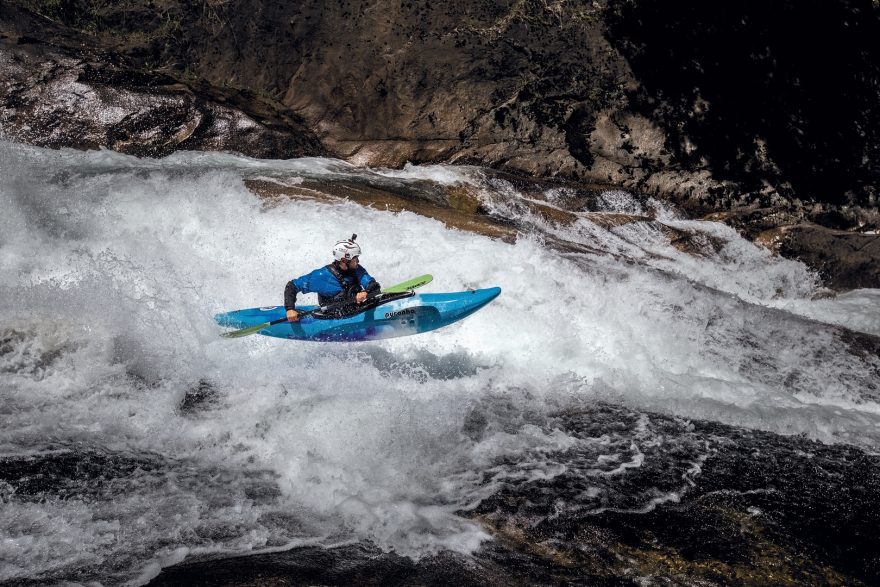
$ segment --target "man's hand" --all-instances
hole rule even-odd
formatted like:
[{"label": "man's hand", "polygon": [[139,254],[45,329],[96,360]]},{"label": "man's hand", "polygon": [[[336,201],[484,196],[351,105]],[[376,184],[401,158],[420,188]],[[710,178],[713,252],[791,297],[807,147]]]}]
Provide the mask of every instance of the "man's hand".
[{"label": "man's hand", "polygon": [[290,309],[286,311],[286,314],[288,322],[297,322],[299,319],[299,314],[296,310]]},{"label": "man's hand", "polygon": [[355,299],[356,303],[359,304],[363,303],[366,299],[368,295],[367,292],[363,291],[356,294]]}]

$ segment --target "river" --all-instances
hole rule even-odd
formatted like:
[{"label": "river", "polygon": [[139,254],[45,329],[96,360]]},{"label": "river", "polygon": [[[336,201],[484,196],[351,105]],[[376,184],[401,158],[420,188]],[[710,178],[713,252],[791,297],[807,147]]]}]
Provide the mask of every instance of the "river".
[{"label": "river", "polygon": [[[578,562],[573,544],[602,544],[651,526],[661,546],[640,546],[640,552],[691,552],[655,529],[669,524],[657,518],[704,495],[737,494],[736,514],[777,532],[742,531],[773,543],[809,562],[816,575],[870,583],[880,577],[875,537],[838,553],[829,542],[877,525],[876,490],[852,475],[876,479],[880,470],[880,290],[829,293],[803,264],[772,255],[722,224],[687,219],[670,204],[612,189],[586,197],[563,185],[528,191],[486,169],[445,166],[368,169],[329,159],[258,161],[229,154],[179,153],[164,159],[140,159],[111,152],[52,151],[2,141],[0,158],[0,582],[146,584],[174,565],[246,555],[333,554],[352,565],[375,556],[395,557],[388,568],[426,574],[444,557],[480,567],[468,580],[503,583],[504,573],[479,561],[510,569],[544,557],[576,578],[627,575],[620,565]],[[384,285],[430,272],[429,292],[501,286],[501,297],[459,324],[422,335],[372,343],[305,343],[265,338],[221,339],[213,314],[237,308],[280,305],[286,281],[330,261],[331,244],[356,232],[363,251],[361,263]],[[321,195],[339,183],[425,202],[424,194],[465,188],[492,229],[470,230],[413,212]],[[671,576],[670,567],[628,551],[634,578]],[[705,556],[731,567],[731,552],[756,567],[748,538]],[[298,198],[260,198],[247,182],[302,188]],[[861,514],[815,513],[823,492],[851,497],[840,506]],[[606,529],[592,537],[559,526],[574,520]],[[764,490],[784,496],[780,505],[746,502]],[[824,482],[811,502],[797,502],[800,490]],[[348,583],[346,575],[320,575],[322,563],[307,577]],[[709,539],[677,521],[694,543]],[[789,513],[765,519],[772,506]]]}]

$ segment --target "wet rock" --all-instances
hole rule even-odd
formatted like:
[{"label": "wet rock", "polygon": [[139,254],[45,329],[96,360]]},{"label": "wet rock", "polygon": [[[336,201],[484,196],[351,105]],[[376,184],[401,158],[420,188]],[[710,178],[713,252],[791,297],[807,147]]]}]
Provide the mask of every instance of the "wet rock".
[{"label": "wet rock", "polygon": [[[406,191],[381,183],[339,181],[331,183],[305,180],[292,185],[262,180],[246,180],[246,186],[259,195],[270,205],[282,198],[329,201],[345,199],[376,208],[393,212],[408,211],[438,220],[449,226],[511,241],[515,239],[516,231],[507,223],[482,213],[474,213],[470,211],[473,201],[464,199],[459,189],[450,190],[450,201],[443,190],[414,188]],[[466,211],[459,210],[461,206],[469,207]]]},{"label": "wet rock", "polygon": [[0,37],[0,117],[5,138],[48,147],[107,148],[139,156],[163,156],[180,149],[233,151],[256,157],[292,157],[324,153],[315,137],[293,115],[261,102],[252,93],[223,91],[202,83],[187,85],[165,75],[144,73],[111,63],[100,57],[79,55],[31,42],[24,37]]},{"label": "wet rock", "polygon": [[[870,527],[878,515],[875,479],[880,475],[880,460],[846,446],[827,446],[797,437],[789,438],[705,422],[690,422],[652,415],[647,420],[619,407],[599,406],[586,413],[561,415],[566,430],[586,439],[617,435],[633,438],[642,457],[623,472],[601,465],[600,452],[567,453],[556,457],[566,463],[566,472],[551,479],[513,483],[478,506],[474,513],[487,523],[506,546],[553,566],[577,570],[590,576],[639,578],[675,584],[871,584],[877,581],[880,565]],[[614,442],[603,450],[613,452]]]},{"label": "wet rock", "polygon": [[475,408],[470,411],[466,417],[462,427],[462,431],[467,437],[476,442],[479,442],[483,437],[489,422],[486,417],[479,409]]},{"label": "wet rock", "polygon": [[837,230],[845,230],[855,234],[876,232],[880,227],[880,209],[855,206],[837,207],[819,203],[807,203],[795,200],[782,204],[774,203],[768,198],[758,204],[750,206],[733,205],[729,210],[707,214],[703,219],[723,222],[735,228],[748,239],[755,240],[764,232],[772,229],[801,224],[814,224]]},{"label": "wet rock", "polygon": [[448,552],[426,558],[419,562],[391,553],[384,553],[369,544],[362,543],[338,548],[304,547],[277,554],[259,555],[218,561],[185,563],[166,570],[148,585],[154,586],[187,584],[192,585],[383,585],[502,585],[499,581],[488,576],[469,564],[465,557]]},{"label": "wet rock", "polygon": [[[533,414],[527,419],[533,425],[562,430],[580,440],[569,447],[512,461],[500,459],[488,474],[504,480],[497,492],[462,514],[479,522],[494,536],[469,557],[445,551],[413,560],[380,550],[366,542],[333,548],[306,547],[270,554],[212,560],[197,558],[164,570],[151,585],[351,584],[360,585],[548,585],[571,584],[608,585],[800,585],[804,584],[867,585],[880,581],[880,542],[874,529],[880,520],[880,458],[853,447],[830,446],[805,439],[633,411],[620,406],[598,404],[586,410],[569,410],[546,418]],[[465,428],[481,435],[492,427],[498,405],[492,403],[467,416]],[[544,467],[550,462],[560,464],[553,475],[527,475],[530,466]]]},{"label": "wet rock", "polygon": [[837,230],[810,224],[800,224],[793,226],[788,226],[763,233],[758,237],[784,256],[801,260],[818,271],[827,285],[835,289],[843,290],[859,288],[880,288],[880,234],[861,234]]},{"label": "wet rock", "polygon": [[98,494],[116,479],[133,475],[154,472],[162,467],[162,461],[154,455],[127,455],[91,447],[73,447],[60,445],[29,455],[0,456],[0,482],[6,482],[12,489],[16,499],[38,501],[52,497],[81,497],[84,492]]},{"label": "wet rock", "polygon": [[197,384],[189,388],[185,391],[184,396],[180,403],[179,408],[181,413],[186,416],[193,416],[210,408],[215,407],[219,404],[219,393],[211,382],[204,380],[200,380]]},{"label": "wet rock", "polygon": [[825,286],[838,291],[860,288],[880,288],[880,239],[877,234],[880,218],[876,209],[857,207],[834,208],[827,205],[806,205],[800,201],[781,206],[739,208],[707,215],[704,219],[723,222],[735,228],[745,237],[781,255],[802,261],[820,275]]}]

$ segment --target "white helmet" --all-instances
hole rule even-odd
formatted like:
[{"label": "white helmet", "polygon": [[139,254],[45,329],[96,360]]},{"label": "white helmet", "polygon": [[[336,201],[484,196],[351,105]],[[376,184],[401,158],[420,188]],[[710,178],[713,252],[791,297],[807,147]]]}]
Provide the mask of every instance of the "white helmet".
[{"label": "white helmet", "polygon": [[338,261],[343,260],[350,260],[350,259],[361,255],[361,249],[359,245],[354,242],[357,236],[355,233],[349,240],[340,241],[335,244],[333,248],[333,253],[334,259]]}]

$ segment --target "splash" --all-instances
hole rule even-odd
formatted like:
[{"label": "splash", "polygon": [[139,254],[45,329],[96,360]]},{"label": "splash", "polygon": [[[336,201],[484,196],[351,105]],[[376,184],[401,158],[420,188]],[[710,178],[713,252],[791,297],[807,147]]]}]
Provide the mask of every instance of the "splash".
[{"label": "splash", "polygon": [[[470,552],[489,536],[480,525],[459,515],[517,475],[552,477],[565,469],[547,455],[588,445],[609,471],[640,466],[640,448],[618,438],[603,455],[600,442],[571,437],[553,424],[552,414],[600,400],[690,418],[700,418],[877,449],[880,439],[880,358],[859,350],[850,333],[835,324],[878,334],[876,291],[814,301],[816,278],[801,265],[774,257],[719,224],[684,220],[666,205],[620,192],[608,193],[564,227],[530,211],[526,194],[473,168],[409,168],[399,172],[361,169],[334,160],[258,161],[223,154],[183,153],[161,160],[143,160],[105,152],[46,151],[2,142],[0,149],[0,389],[3,395],[0,445],[5,462],[56,470],[52,486],[1,490],[3,578],[143,580],[187,554],[247,552],[360,539],[415,557],[443,549]],[[327,262],[331,243],[356,231],[363,249],[362,262],[384,284],[431,272],[433,292],[500,285],[506,293],[479,314],[433,334],[378,343],[331,346],[254,338],[222,340],[210,316],[222,310],[280,303],[285,281]],[[291,201],[266,207],[242,182],[256,176],[295,185],[301,179],[392,185],[398,193],[425,182],[472,185],[490,212],[516,223],[521,233],[513,244],[461,231],[409,212],[391,213],[342,201]],[[624,214],[648,216],[644,222],[604,225],[594,214]],[[670,229],[696,242],[689,252],[670,244]],[[541,203],[560,206],[564,193],[550,192]],[[656,495],[625,504],[642,512]],[[583,252],[551,246],[553,240],[577,244]],[[63,549],[75,543],[90,544],[87,550]]]}]

